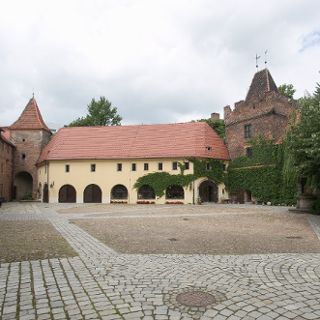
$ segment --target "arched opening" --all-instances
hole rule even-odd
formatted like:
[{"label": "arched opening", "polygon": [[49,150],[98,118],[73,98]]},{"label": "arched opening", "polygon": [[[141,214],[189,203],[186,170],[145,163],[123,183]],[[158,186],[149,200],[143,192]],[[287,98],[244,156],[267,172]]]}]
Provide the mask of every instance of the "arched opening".
[{"label": "arched opening", "polygon": [[101,203],[102,201],[102,192],[99,186],[94,184],[89,184],[85,189],[83,195],[83,199],[84,203]]},{"label": "arched opening", "polygon": [[43,197],[42,199],[44,203],[48,203],[49,202],[49,198],[48,185],[46,182],[43,187]]},{"label": "arched opening", "polygon": [[65,185],[61,187],[59,191],[59,203],[75,203],[76,201],[76,192],[75,188],[71,185]]},{"label": "arched opening", "polygon": [[32,194],[33,190],[33,177],[29,173],[24,171],[19,173],[15,176],[14,183],[14,198],[17,200],[32,200],[33,196]]},{"label": "arched opening", "polygon": [[166,198],[169,199],[184,199],[184,191],[182,187],[178,185],[171,185],[173,186],[169,186],[166,190]]},{"label": "arched opening", "polygon": [[154,190],[151,186],[147,185],[144,185],[140,187],[138,191],[138,199],[155,199],[155,194]]},{"label": "arched opening", "polygon": [[218,189],[217,185],[213,182],[209,180],[205,180],[207,181],[203,181],[199,186],[199,196],[201,200],[201,202],[218,202]]},{"label": "arched opening", "polygon": [[114,200],[118,200],[127,199],[128,197],[128,192],[127,188],[123,185],[119,185],[121,184],[114,186],[111,191],[111,199]]}]

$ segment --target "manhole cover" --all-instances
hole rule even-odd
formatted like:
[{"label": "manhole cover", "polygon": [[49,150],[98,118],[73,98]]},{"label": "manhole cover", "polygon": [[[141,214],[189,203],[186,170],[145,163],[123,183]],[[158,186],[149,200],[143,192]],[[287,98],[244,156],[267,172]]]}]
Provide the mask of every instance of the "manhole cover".
[{"label": "manhole cover", "polygon": [[290,239],[302,239],[302,237],[300,236],[288,236],[285,238]]},{"label": "manhole cover", "polygon": [[178,302],[183,305],[191,307],[205,307],[209,305],[217,302],[216,298],[211,294],[201,291],[193,291],[189,292],[179,293],[176,297],[177,302]]}]

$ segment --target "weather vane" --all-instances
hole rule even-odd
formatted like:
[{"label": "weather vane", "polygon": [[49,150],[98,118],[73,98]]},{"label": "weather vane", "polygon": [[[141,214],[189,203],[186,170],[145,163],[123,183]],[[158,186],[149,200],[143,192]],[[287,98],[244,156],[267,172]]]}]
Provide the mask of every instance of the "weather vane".
[{"label": "weather vane", "polygon": [[264,62],[266,67],[267,63],[267,56],[268,50],[265,50],[264,54],[265,52],[265,60]]},{"label": "weather vane", "polygon": [[260,59],[260,55],[259,57],[257,53],[256,55],[256,59],[255,57],[256,61],[256,68],[258,72],[258,60]]}]

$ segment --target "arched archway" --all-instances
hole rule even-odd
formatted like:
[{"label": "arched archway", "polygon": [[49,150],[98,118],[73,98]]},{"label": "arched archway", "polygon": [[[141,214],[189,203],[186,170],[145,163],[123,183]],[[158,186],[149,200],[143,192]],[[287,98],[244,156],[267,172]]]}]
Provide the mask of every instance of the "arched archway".
[{"label": "arched archway", "polygon": [[166,199],[184,199],[184,192],[183,187],[182,187],[178,185],[171,185],[173,186],[169,186],[166,190]]},{"label": "arched archway", "polygon": [[89,184],[85,189],[83,195],[83,199],[84,203],[101,203],[102,201],[102,192],[99,186],[94,184]]},{"label": "arched archway", "polygon": [[15,176],[14,181],[14,198],[17,200],[24,200],[22,199],[28,200],[26,199],[31,200],[33,197],[32,193],[33,191],[33,178],[31,174],[25,171],[21,172],[20,172]]},{"label": "arched archway", "polygon": [[213,182],[209,180],[204,180],[199,186],[199,196],[201,200],[201,202],[218,202],[218,189],[217,185]]},{"label": "arched archway", "polygon": [[76,192],[75,188],[71,185],[64,185],[60,188],[59,193],[59,203],[75,203],[76,201]]},{"label": "arched archway", "polygon": [[120,200],[127,199],[128,197],[128,192],[127,188],[123,185],[118,184],[113,187],[111,191],[111,199],[114,200]]},{"label": "arched archway", "polygon": [[138,199],[155,199],[155,194],[154,190],[151,186],[147,185],[144,185],[140,187],[138,191]]}]

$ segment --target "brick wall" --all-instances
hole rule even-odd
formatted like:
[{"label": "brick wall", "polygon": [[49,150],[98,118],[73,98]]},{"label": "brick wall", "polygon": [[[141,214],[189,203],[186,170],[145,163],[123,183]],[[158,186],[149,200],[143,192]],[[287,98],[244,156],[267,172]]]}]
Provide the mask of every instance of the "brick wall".
[{"label": "brick wall", "polygon": [[261,135],[267,138],[272,139],[276,142],[284,135],[290,114],[296,110],[295,106],[289,103],[287,98],[282,96],[278,93],[274,92],[268,92],[263,98],[255,99],[248,101],[241,101],[235,104],[234,111],[229,106],[225,107],[225,111],[224,115],[226,128],[226,141],[231,159],[241,156],[246,154],[246,147],[250,146],[249,143],[249,139],[246,139],[244,135],[244,125],[251,125],[252,138]]},{"label": "brick wall", "polygon": [[[16,151],[14,156],[13,167],[13,174],[15,178],[20,172],[25,172],[29,173],[32,177],[32,195],[34,199],[37,198],[38,185],[38,181],[36,164],[41,152],[42,148],[47,144],[49,140],[51,135],[47,131],[41,130],[11,130],[11,140],[16,147]],[[14,184],[19,182],[16,181]]]},{"label": "brick wall", "polygon": [[11,201],[12,184],[13,168],[12,164],[13,160],[14,147],[9,144],[0,138],[0,197],[2,197],[7,201]]}]

